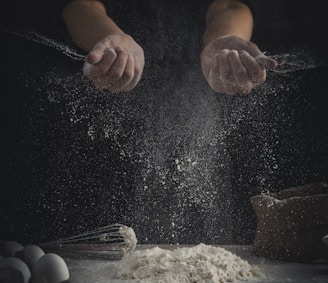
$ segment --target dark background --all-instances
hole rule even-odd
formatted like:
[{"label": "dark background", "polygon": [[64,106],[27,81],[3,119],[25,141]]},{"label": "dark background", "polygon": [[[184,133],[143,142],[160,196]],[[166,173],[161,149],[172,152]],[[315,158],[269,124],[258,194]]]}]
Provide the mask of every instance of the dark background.
[{"label": "dark background", "polygon": [[261,49],[276,58],[285,72],[268,72],[266,84],[256,88],[249,96],[217,94],[211,91],[201,73],[199,58],[207,3],[199,1],[173,1],[169,5],[158,2],[136,1],[129,8],[122,2],[108,8],[113,18],[144,47],[146,63],[143,77],[136,89],[129,93],[113,94],[96,90],[82,74],[83,62],[74,60],[53,48],[12,33],[24,29],[35,30],[80,53],[68,39],[57,14],[52,18],[46,17],[46,7],[31,8],[35,15],[41,15],[37,26],[27,12],[22,13],[27,20],[14,21],[15,8],[4,19],[1,33],[2,43],[1,83],[0,214],[0,238],[28,243],[36,243],[68,236],[108,224],[118,222],[132,226],[135,230],[140,243],[183,243],[250,244],[253,238],[256,222],[249,200],[251,195],[314,182],[328,182],[327,71],[326,47],[323,43],[323,9],[319,0],[311,6],[292,1],[254,1],[253,5],[256,21],[253,39]]}]

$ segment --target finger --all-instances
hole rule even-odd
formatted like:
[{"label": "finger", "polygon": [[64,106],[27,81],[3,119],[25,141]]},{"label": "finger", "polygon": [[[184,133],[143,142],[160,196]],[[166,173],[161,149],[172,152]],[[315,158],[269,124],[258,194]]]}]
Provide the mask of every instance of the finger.
[{"label": "finger", "polygon": [[141,78],[143,70],[144,65],[144,61],[142,60],[143,61],[138,60],[135,56],[133,56],[134,66],[134,75],[132,79],[122,90],[123,91],[129,91],[135,87],[137,85]]},{"label": "finger", "polygon": [[117,50],[117,56],[115,60],[111,66],[107,74],[107,77],[111,85],[114,85],[123,75],[124,71],[126,67],[127,62],[129,55],[126,53],[120,50]]},{"label": "finger", "polygon": [[108,85],[106,81],[106,78],[104,77],[96,77],[98,78],[93,78],[92,80],[96,88],[101,90],[106,89],[108,89]]},{"label": "finger", "polygon": [[252,42],[248,42],[247,44],[247,48],[245,49],[251,56],[255,58],[258,63],[264,68],[272,70],[276,68],[278,64],[277,61],[267,56],[260,50],[256,44]]},{"label": "finger", "polygon": [[94,84],[97,89],[101,89],[103,88],[105,84],[104,77],[99,74],[97,69],[94,65],[87,62],[85,62],[83,68],[83,74],[91,80]]},{"label": "finger", "polygon": [[225,49],[221,51],[220,50],[218,60],[219,58],[219,69],[220,77],[226,93],[230,94],[234,94],[237,92],[236,85],[232,71],[229,61],[227,57],[229,51]]},{"label": "finger", "polygon": [[132,56],[129,56],[127,60],[127,61],[124,72],[122,76],[113,86],[112,91],[115,92],[121,91],[125,91],[126,87],[132,80],[135,74],[134,70],[135,68],[135,64],[134,60]]},{"label": "finger", "polygon": [[239,56],[238,51],[234,50],[232,50],[228,55],[229,62],[232,68],[233,76],[234,74],[234,79],[236,82],[239,88],[242,93],[249,93],[251,90],[253,85],[249,76],[246,69],[242,63]]},{"label": "finger", "polygon": [[106,74],[115,60],[117,56],[117,55],[114,49],[105,49],[104,53],[103,53],[100,61],[94,64],[92,64],[87,61],[84,64],[83,71],[84,75],[85,75],[90,78],[97,78],[102,76]]},{"label": "finger", "polygon": [[102,58],[104,53],[105,53],[106,49],[114,49],[112,48],[108,48],[110,47],[103,43],[105,42],[102,42],[98,43],[94,46],[86,57],[86,61],[91,64],[95,64],[99,62]]},{"label": "finger", "polygon": [[246,41],[246,45],[247,47],[243,50],[245,50],[251,54],[251,56],[255,57],[256,56],[262,53],[258,46],[254,42],[250,41]]},{"label": "finger", "polygon": [[94,64],[97,76],[98,75],[103,76],[107,75],[113,64],[118,56],[117,52],[112,48],[108,49],[106,49],[101,60],[98,63]]},{"label": "finger", "polygon": [[83,74],[89,78],[94,84],[97,89],[104,89],[106,85],[106,77],[100,74],[96,66],[87,62],[85,62],[83,68]]},{"label": "finger", "polygon": [[83,66],[83,74],[88,77],[90,78],[98,76],[97,75],[97,73],[95,69],[94,65],[87,62],[85,62]]},{"label": "finger", "polygon": [[202,59],[202,70],[205,77],[209,85],[213,91],[218,92],[225,92],[224,86],[222,80],[220,76],[219,57],[219,53],[217,52],[210,56],[203,56]]},{"label": "finger", "polygon": [[259,55],[255,57],[255,60],[263,67],[270,70],[274,70],[278,65],[277,61],[267,56],[262,53],[262,54]]},{"label": "finger", "polygon": [[245,51],[241,51],[240,53],[240,57],[241,61],[245,67],[248,73],[248,74],[252,81],[255,85],[264,82],[266,78],[266,73],[265,68],[260,65],[249,53]]}]

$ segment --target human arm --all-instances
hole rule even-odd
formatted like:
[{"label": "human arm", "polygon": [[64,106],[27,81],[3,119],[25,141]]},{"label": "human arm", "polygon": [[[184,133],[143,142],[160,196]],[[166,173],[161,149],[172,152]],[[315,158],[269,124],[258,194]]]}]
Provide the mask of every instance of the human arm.
[{"label": "human arm", "polygon": [[67,4],[63,10],[63,17],[70,35],[75,44],[84,50],[88,52],[84,66],[83,71],[86,76],[91,79],[97,88],[109,90],[113,92],[129,91],[135,87],[139,81],[141,77],[144,65],[144,54],[142,49],[134,40],[131,36],[123,32],[109,16],[103,4],[97,0],[74,0]]},{"label": "human arm", "polygon": [[203,48],[201,55],[201,59],[202,71],[210,86],[214,91],[231,94],[242,93],[250,93],[253,88],[257,85],[264,82],[266,78],[266,69],[273,69],[277,66],[277,62],[263,54],[256,44],[250,41],[252,35],[253,25],[253,16],[249,7],[241,1],[237,0],[214,0],[208,8],[206,19],[206,30],[204,35]]}]

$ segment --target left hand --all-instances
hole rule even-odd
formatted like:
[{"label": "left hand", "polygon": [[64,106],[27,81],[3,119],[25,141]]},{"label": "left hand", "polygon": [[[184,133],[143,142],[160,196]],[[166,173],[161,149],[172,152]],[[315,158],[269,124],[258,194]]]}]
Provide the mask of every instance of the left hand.
[{"label": "left hand", "polygon": [[124,33],[115,33],[107,36],[98,42],[92,49],[86,57],[86,61],[83,68],[84,75],[90,79],[98,89],[108,90],[114,93],[121,92],[127,92],[133,89],[137,84],[141,78],[144,66],[144,53],[142,48],[136,43],[132,37]]},{"label": "left hand", "polygon": [[241,93],[248,94],[257,85],[265,82],[266,78],[266,69],[275,69],[278,65],[275,60],[263,54],[256,44],[242,39],[235,36],[224,36],[212,41],[205,46],[201,53],[201,64],[203,73],[211,88],[216,92],[231,94]]}]

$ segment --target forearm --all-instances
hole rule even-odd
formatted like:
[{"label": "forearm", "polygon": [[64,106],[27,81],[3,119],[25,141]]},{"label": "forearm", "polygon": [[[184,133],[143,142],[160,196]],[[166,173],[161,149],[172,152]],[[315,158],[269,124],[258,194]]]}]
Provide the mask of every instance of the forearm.
[{"label": "forearm", "polygon": [[209,7],[207,12],[206,21],[206,30],[204,36],[204,45],[218,38],[223,36],[234,35],[239,37],[245,40],[250,40],[252,34],[253,24],[253,17],[249,7],[245,4],[237,0],[214,0]]},{"label": "forearm", "polygon": [[93,46],[98,42],[105,37],[110,34],[122,32],[122,30],[116,25],[112,19],[108,17],[106,10],[102,3],[96,0],[75,0],[70,3],[64,8],[63,13],[63,17],[70,35],[75,44],[76,44],[82,49],[86,51],[90,51]]}]

